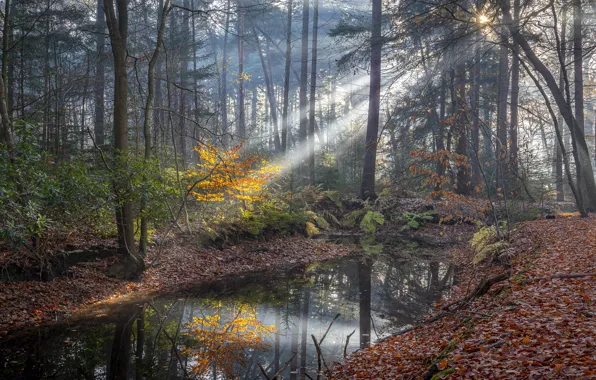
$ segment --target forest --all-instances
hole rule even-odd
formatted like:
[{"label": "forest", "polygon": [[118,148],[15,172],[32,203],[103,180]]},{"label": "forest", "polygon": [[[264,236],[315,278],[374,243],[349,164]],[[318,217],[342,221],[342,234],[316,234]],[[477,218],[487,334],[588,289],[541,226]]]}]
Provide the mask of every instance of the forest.
[{"label": "forest", "polygon": [[0,379],[405,379],[596,378],[596,238],[596,55],[596,3],[583,0],[0,0],[1,59],[0,93]]}]

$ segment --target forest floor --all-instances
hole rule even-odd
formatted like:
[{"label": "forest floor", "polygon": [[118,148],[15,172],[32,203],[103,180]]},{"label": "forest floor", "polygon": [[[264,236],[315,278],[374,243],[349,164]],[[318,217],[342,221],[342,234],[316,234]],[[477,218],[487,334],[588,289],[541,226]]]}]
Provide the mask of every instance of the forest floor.
[{"label": "forest floor", "polygon": [[[50,281],[18,281],[4,282],[0,288],[0,337],[16,330],[35,326],[43,321],[62,320],[71,314],[103,301],[110,301],[127,294],[149,294],[155,292],[168,292],[245,273],[257,271],[283,269],[348,255],[350,251],[349,247],[299,237],[279,237],[266,242],[245,242],[222,249],[211,249],[197,248],[196,244],[183,239],[175,239],[162,248],[156,247],[150,250],[147,258],[148,268],[137,283],[107,277],[103,271],[117,259],[113,256],[72,266],[69,275],[58,277]],[[109,246],[114,243],[103,242]]]},{"label": "forest floor", "polygon": [[[355,353],[344,362],[332,368],[329,379],[438,379],[446,377],[461,378],[596,378],[596,218],[563,217],[552,220],[538,220],[521,224],[514,236],[514,257],[510,267],[494,264],[476,265],[463,265],[458,275],[460,282],[453,290],[450,299],[437,306],[437,313],[410,331],[388,338],[369,348]],[[499,281],[490,286],[486,294],[480,297],[466,297],[475,291],[483,279],[496,279],[500,276]],[[474,253],[470,250],[458,250],[452,259],[458,263],[471,263]],[[454,300],[464,301],[453,305]]]}]

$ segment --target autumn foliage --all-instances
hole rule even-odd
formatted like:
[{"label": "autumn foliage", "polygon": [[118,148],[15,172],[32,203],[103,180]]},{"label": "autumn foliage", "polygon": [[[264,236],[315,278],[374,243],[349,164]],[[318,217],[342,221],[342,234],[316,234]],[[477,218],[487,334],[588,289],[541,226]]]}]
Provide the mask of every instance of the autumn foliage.
[{"label": "autumn foliage", "polygon": [[232,199],[251,202],[262,199],[262,192],[264,188],[277,174],[280,170],[279,166],[270,163],[263,157],[255,153],[244,153],[243,143],[228,149],[220,149],[211,144],[199,144],[195,149],[198,155],[199,162],[196,169],[187,171],[187,176],[192,183],[188,188],[190,194],[196,197],[198,201],[217,202]]}]

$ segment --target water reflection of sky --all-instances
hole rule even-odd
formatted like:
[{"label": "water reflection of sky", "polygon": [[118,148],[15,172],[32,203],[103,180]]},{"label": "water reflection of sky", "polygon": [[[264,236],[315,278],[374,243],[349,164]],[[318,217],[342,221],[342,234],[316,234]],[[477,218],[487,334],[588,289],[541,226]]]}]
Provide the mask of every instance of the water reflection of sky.
[{"label": "water reflection of sky", "polygon": [[[249,379],[263,378],[259,365],[271,376],[289,362],[282,374],[285,379],[305,379],[304,371],[314,379],[317,371],[317,355],[311,334],[320,340],[335,316],[342,315],[334,322],[321,347],[326,364],[341,360],[345,350],[349,353],[414,322],[428,312],[451,282],[451,269],[439,261],[398,259],[394,256],[380,256],[375,259],[348,259],[322,264],[284,275],[262,274],[205,286],[188,293],[154,299],[142,305],[125,305],[113,310],[104,318],[78,322],[68,328],[42,328],[34,335],[2,343],[0,350],[0,377],[8,379],[32,379],[46,377],[61,379],[119,378],[142,379],[180,379],[188,377],[212,379],[228,378]],[[352,333],[347,347],[346,339]],[[268,327],[278,332],[268,332]]]}]

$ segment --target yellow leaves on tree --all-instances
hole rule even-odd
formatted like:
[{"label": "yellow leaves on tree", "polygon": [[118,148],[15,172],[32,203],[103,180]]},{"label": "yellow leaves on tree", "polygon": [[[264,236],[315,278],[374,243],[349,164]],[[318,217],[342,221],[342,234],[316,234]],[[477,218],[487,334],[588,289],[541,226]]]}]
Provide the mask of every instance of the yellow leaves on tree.
[{"label": "yellow leaves on tree", "polygon": [[188,171],[187,175],[196,184],[188,188],[198,201],[218,202],[228,199],[235,199],[245,201],[254,201],[262,199],[261,194],[268,182],[274,178],[281,168],[276,165],[270,164],[262,157],[255,153],[244,155],[242,144],[237,145],[228,150],[220,149],[211,144],[201,144],[194,149],[198,154],[199,162],[196,169]]},{"label": "yellow leaves on tree", "polygon": [[257,317],[257,312],[255,308],[247,305],[236,305],[231,313],[231,321],[223,323],[220,315],[196,317],[187,325],[188,331],[184,333],[189,336],[190,342],[183,348],[183,354],[193,358],[191,370],[197,377],[205,376],[214,366],[228,377],[233,378],[234,364],[245,365],[246,350],[264,350],[268,347],[265,339],[276,331],[275,327],[262,324]]}]

